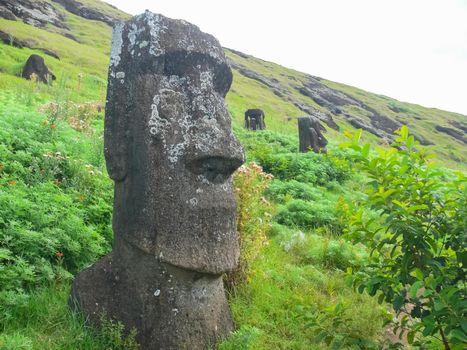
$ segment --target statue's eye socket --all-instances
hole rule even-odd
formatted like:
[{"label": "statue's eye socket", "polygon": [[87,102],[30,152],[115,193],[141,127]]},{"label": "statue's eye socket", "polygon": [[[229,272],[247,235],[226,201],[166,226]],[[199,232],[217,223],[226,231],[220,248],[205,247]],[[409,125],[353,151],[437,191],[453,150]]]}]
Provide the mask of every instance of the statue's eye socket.
[{"label": "statue's eye socket", "polygon": [[238,167],[242,164],[242,160],[240,159],[223,157],[219,156],[213,156],[211,157],[205,157],[196,159],[192,161],[188,162],[186,166],[188,170],[197,175],[203,175],[209,181],[215,183],[221,183],[225,182]]}]

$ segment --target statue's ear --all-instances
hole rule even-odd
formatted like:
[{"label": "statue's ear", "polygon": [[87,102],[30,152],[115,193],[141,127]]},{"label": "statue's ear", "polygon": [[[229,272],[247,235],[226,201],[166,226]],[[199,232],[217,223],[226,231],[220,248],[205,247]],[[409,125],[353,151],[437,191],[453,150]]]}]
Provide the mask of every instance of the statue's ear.
[{"label": "statue's ear", "polygon": [[121,181],[126,177],[128,165],[128,137],[129,133],[128,120],[128,82],[126,81],[125,72],[129,68],[122,62],[127,61],[125,54],[128,50],[122,46],[122,37],[128,33],[123,23],[119,23],[114,26],[112,42],[112,50],[109,68],[108,76],[107,97],[105,113],[104,146],[104,153],[109,176],[115,181]]},{"label": "statue's ear", "polygon": [[128,145],[129,131],[128,118],[129,106],[127,106],[127,93],[126,84],[121,82],[117,77],[109,75],[106,109],[105,114],[104,145],[104,151],[108,174],[115,181],[122,181],[126,176],[128,168]]},{"label": "statue's ear", "polygon": [[111,87],[111,82],[109,79],[109,84],[105,116],[104,145],[104,151],[108,174],[115,181],[121,181],[126,177],[128,165],[128,119],[124,94],[123,93],[124,88],[116,87],[121,84],[114,82],[112,85],[118,85],[113,88]]}]

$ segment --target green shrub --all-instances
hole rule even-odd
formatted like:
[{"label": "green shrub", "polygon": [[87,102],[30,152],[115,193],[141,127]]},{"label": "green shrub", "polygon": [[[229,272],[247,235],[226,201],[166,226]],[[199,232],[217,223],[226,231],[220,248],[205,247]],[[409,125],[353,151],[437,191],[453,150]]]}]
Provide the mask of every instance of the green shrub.
[{"label": "green shrub", "polygon": [[299,182],[295,180],[285,181],[276,180],[271,183],[266,191],[266,195],[267,195],[272,199],[278,202],[283,202],[287,199],[299,199],[303,200],[308,201],[320,200],[323,195],[323,190],[315,187],[309,184]]},{"label": "green shrub", "polygon": [[359,291],[367,290],[371,296],[381,291],[379,300],[391,303],[399,318],[402,331],[408,330],[407,336],[408,342],[423,348],[425,342],[430,342],[432,338],[425,339],[420,337],[435,336],[442,340],[444,349],[463,349],[467,341],[467,326],[465,319],[467,312],[466,296],[467,230],[467,180],[464,174],[458,172],[456,180],[445,182],[446,173],[432,162],[430,153],[420,149],[413,136],[409,136],[407,127],[403,126],[399,131],[394,146],[372,155],[369,145],[359,146],[359,132],[347,146],[355,150],[361,170],[368,174],[370,181],[366,186],[367,199],[359,204],[362,208],[369,207],[377,211],[384,222],[384,226],[374,225],[374,221],[357,212],[349,227],[349,238],[366,243],[373,251],[372,262],[365,272],[361,271],[353,276],[353,280]]},{"label": "green shrub", "polygon": [[323,200],[319,202],[310,202],[298,199],[289,202],[280,208],[275,218],[277,222],[283,225],[294,227],[298,227],[306,230],[324,226],[328,226],[335,230],[339,230],[340,226],[336,216],[336,204],[327,200]]},{"label": "green shrub", "polygon": [[272,154],[268,154],[258,159],[259,163],[263,166],[264,170],[272,174],[276,177],[282,180],[295,180],[304,183],[308,183],[320,185],[324,185],[331,181],[336,181],[341,182],[348,178],[348,173],[347,169],[337,164],[333,159],[322,154],[311,153],[294,153]]},{"label": "green shrub", "polygon": [[237,202],[237,230],[239,234],[240,256],[238,265],[236,269],[226,275],[224,280],[227,287],[230,291],[234,291],[238,286],[247,281],[249,273],[249,267],[257,258],[261,253],[263,248],[268,242],[266,234],[269,228],[272,215],[272,206],[263,196],[264,192],[272,178],[271,174],[267,174],[255,163],[250,163],[249,165],[240,167],[235,174],[234,179],[234,183]]},{"label": "green shrub", "polygon": [[304,234],[301,230],[290,235],[290,232],[281,238],[281,245],[285,251],[291,254],[295,257],[300,264],[312,264],[317,266],[321,266],[325,268],[336,268],[344,271],[349,267],[357,268],[364,265],[368,260],[368,255],[367,251],[363,245],[354,245],[343,239],[334,239],[324,236],[310,233]]},{"label": "green shrub", "polygon": [[[112,238],[111,222],[112,202],[112,188],[111,183],[101,170],[85,162],[83,155],[91,155],[92,151],[87,150],[85,137],[66,125],[58,125],[59,131],[52,143],[44,122],[44,117],[36,113],[29,112],[22,106],[8,104],[16,100],[7,96],[7,105],[0,112],[0,323],[9,317],[11,309],[23,305],[28,298],[28,294],[33,288],[46,286],[56,281],[68,280],[76,272],[95,261],[109,249]],[[70,140],[75,139],[79,135],[82,147],[76,147]],[[0,93],[0,106],[4,103],[4,96]]]}]

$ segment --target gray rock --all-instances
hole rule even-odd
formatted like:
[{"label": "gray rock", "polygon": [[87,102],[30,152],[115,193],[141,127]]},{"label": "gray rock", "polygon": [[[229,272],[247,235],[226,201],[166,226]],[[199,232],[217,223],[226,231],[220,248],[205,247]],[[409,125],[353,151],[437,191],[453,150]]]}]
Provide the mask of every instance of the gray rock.
[{"label": "gray rock", "polygon": [[16,16],[14,15],[12,11],[5,7],[0,7],[0,18],[3,18],[9,20],[16,20]]},{"label": "gray rock", "polygon": [[2,31],[0,31],[0,40],[5,44],[20,48],[27,46],[25,41],[20,40],[16,38],[12,35],[6,32]]},{"label": "gray rock", "polygon": [[322,133],[325,129],[320,123],[318,119],[312,116],[307,116],[298,118],[299,140],[299,152],[305,153],[312,150],[316,153],[327,153],[326,146],[328,142]]},{"label": "gray rock", "polygon": [[467,144],[467,139],[465,136],[465,132],[452,128],[439,125],[436,125],[435,128],[437,131],[442,132],[463,143]]},{"label": "gray rock", "polygon": [[315,108],[310,106],[307,104],[300,102],[294,102],[294,105],[301,110],[306,113],[322,121],[331,128],[337,131],[339,131],[339,127],[332,117],[332,115],[331,114],[320,111]]},{"label": "gray rock", "polygon": [[34,74],[38,80],[44,83],[50,83],[51,81],[56,79],[55,75],[49,70],[45,63],[43,58],[41,56],[33,54],[28,59],[23,69],[22,73],[22,77],[29,80],[31,79]]},{"label": "gray rock", "polygon": [[348,114],[344,114],[344,115],[349,123],[350,124],[355,128],[364,130],[373,134],[383,139],[384,137],[384,139],[388,138],[388,135],[387,135],[382,131],[368,124],[364,121],[358,118]]},{"label": "gray rock", "polygon": [[122,321],[128,329],[136,328],[141,349],[205,349],[213,346],[234,328],[222,286],[222,273],[232,270],[237,264],[239,253],[235,214],[236,210],[231,175],[244,161],[243,149],[231,131],[230,118],[224,100],[232,81],[232,74],[221,47],[216,39],[190,23],[147,12],[123,24],[117,24],[114,29],[110,62],[105,124],[105,154],[109,176],[115,181],[113,222],[114,248],[111,254],[77,276],[74,282],[71,299],[97,324],[100,312]]},{"label": "gray rock", "polygon": [[15,19],[10,15],[12,15],[20,19],[25,23],[38,27],[44,27],[49,24],[53,25],[60,28],[69,28],[64,22],[63,16],[48,2],[41,0],[37,0],[33,1],[29,0],[0,0],[0,7],[3,11],[0,11],[0,17],[8,19]]}]

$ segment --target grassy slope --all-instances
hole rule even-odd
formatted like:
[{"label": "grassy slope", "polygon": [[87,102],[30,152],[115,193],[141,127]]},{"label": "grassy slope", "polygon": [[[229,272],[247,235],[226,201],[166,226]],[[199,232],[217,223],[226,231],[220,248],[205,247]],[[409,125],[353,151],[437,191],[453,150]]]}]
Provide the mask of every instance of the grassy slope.
[{"label": "grassy slope", "polygon": [[[47,64],[58,75],[67,74],[67,87],[78,86],[78,73],[84,73],[84,81],[79,86],[90,89],[89,94],[80,93],[84,99],[104,100],[106,73],[110,47],[111,31],[110,27],[101,22],[84,19],[67,12],[60,5],[53,3],[64,15],[72,33],[80,42],[80,44],[57,33],[51,33],[55,28],[38,29],[22,23],[0,19],[0,30],[5,30],[20,39],[34,39],[34,46],[52,49],[58,53],[60,60],[44,55],[39,51],[11,48],[2,45],[0,53],[0,86],[4,87],[11,78],[2,74],[18,75],[28,55],[34,52],[44,56]],[[370,93],[357,88],[334,82],[323,80],[324,84],[354,97],[370,106],[380,113],[408,125],[413,132],[435,143],[436,152],[446,164],[455,167],[467,162],[465,154],[465,144],[435,130],[435,125],[449,126],[449,120],[467,121],[467,117],[462,115],[398,101],[387,97]],[[266,111],[268,129],[296,135],[296,118],[305,114],[289,102],[273,94],[265,85],[241,75],[235,71],[233,87],[226,98],[236,126],[241,126],[243,122],[243,111],[256,105]],[[276,79],[292,93],[295,98],[318,109],[324,110],[310,98],[302,95],[293,88],[299,83],[307,82],[307,74],[303,73],[252,57],[244,58],[226,49],[227,56],[238,63],[267,77]],[[128,15],[100,1],[86,0],[85,4],[113,17],[125,19]],[[355,129],[339,116],[333,116],[342,131]],[[368,118],[368,112],[357,107],[345,107],[351,109],[352,113],[364,120]],[[342,134],[329,129],[328,139],[342,141]],[[364,133],[367,140],[374,143],[379,141],[372,134]],[[398,113],[392,111],[388,106],[396,106],[404,112]],[[100,93],[95,93],[96,88]]]},{"label": "grassy slope", "polygon": [[[322,83],[333,89],[343,92],[363,102],[381,114],[407,125],[412,132],[433,142],[435,151],[443,162],[450,166],[456,167],[463,166],[467,161],[465,144],[435,130],[435,125],[450,126],[449,121],[460,121],[467,122],[467,117],[460,114],[398,101],[388,97],[371,93],[354,87],[330,81],[324,79]],[[304,113],[288,102],[273,94],[266,96],[263,90],[267,90],[266,86],[243,76],[237,77],[241,74],[237,74],[232,90],[226,99],[232,107],[234,119],[240,122],[242,110],[256,106],[263,108],[269,117],[271,130],[296,134],[296,117],[304,115]],[[227,56],[238,63],[269,78],[277,79],[284,86],[298,99],[320,110],[324,110],[310,98],[302,95],[294,89],[298,82],[307,82],[307,74],[283,67],[279,65],[252,57],[246,58],[240,56],[226,49]],[[347,111],[364,120],[368,120],[368,111],[352,106]],[[332,116],[343,131],[355,129],[340,116]],[[328,139],[342,140],[342,134],[329,130]],[[364,132],[367,141],[374,143],[378,142],[377,137]],[[395,106],[403,111],[397,114],[388,107]]]}]

